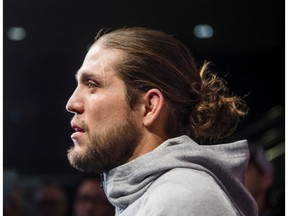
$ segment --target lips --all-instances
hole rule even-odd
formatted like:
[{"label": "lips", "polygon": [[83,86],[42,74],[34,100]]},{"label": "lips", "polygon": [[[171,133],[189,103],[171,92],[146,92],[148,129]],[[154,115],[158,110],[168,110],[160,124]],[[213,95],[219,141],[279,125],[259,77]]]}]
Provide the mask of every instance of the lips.
[{"label": "lips", "polygon": [[85,133],[85,129],[76,124],[77,123],[71,122],[71,126],[75,131],[71,136],[72,139],[77,139],[81,137],[79,136],[81,136]]}]

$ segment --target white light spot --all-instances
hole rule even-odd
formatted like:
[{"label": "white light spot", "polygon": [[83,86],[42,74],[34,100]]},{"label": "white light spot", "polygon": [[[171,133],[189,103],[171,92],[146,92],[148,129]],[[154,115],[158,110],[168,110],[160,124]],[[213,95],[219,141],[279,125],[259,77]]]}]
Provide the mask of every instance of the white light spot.
[{"label": "white light spot", "polygon": [[201,39],[205,39],[210,38],[214,35],[214,31],[212,27],[212,26],[205,24],[199,24],[194,27],[194,35],[199,38]]},{"label": "white light spot", "polygon": [[11,27],[7,32],[7,37],[11,40],[17,41],[21,41],[21,40],[25,39],[26,35],[26,31],[25,29],[21,27],[18,27],[14,26],[16,27]]}]

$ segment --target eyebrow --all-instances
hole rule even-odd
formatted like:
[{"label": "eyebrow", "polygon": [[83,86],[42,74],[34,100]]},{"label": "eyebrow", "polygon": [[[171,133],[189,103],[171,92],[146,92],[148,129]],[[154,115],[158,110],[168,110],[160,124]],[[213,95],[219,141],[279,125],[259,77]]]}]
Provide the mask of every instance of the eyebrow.
[{"label": "eyebrow", "polygon": [[85,71],[81,72],[81,74],[79,74],[80,70],[78,70],[75,75],[75,78],[78,83],[78,78],[79,80],[87,78],[90,79],[95,79],[101,81],[101,77],[97,76],[99,75],[93,74],[91,72]]}]

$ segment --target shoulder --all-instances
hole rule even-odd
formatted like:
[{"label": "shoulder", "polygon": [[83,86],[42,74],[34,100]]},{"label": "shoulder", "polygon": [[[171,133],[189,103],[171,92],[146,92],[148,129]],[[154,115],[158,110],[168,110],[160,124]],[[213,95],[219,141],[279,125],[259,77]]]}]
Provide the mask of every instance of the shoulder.
[{"label": "shoulder", "polygon": [[150,187],[147,191],[146,198],[146,205],[158,212],[159,210],[163,215],[163,212],[172,215],[171,213],[175,211],[175,215],[195,215],[210,215],[234,215],[234,209],[228,197],[225,193],[212,177],[206,173],[202,171],[181,168],[177,168],[167,172],[158,178]]},{"label": "shoulder", "polygon": [[163,174],[155,180],[153,184],[151,185],[150,190],[160,190],[163,192],[167,192],[169,193],[174,191],[174,193],[184,191],[188,194],[193,194],[198,191],[204,192],[213,192],[210,190],[221,190],[220,186],[216,182],[214,178],[204,171],[200,170],[183,168],[175,168]]}]

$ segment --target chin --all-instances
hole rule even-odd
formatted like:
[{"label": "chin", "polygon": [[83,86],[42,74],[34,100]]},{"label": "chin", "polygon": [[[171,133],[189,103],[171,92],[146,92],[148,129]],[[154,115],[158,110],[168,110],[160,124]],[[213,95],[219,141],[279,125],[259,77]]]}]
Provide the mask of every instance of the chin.
[{"label": "chin", "polygon": [[67,155],[68,159],[69,162],[71,166],[78,170],[82,172],[85,172],[85,170],[80,167],[79,164],[79,159],[80,161],[83,156],[78,152],[76,147],[71,147],[68,151]]},{"label": "chin", "polygon": [[85,157],[86,152],[84,147],[81,146],[77,143],[75,143],[75,145],[71,147],[70,148],[68,151],[68,156],[69,160],[74,158],[81,158]]}]

